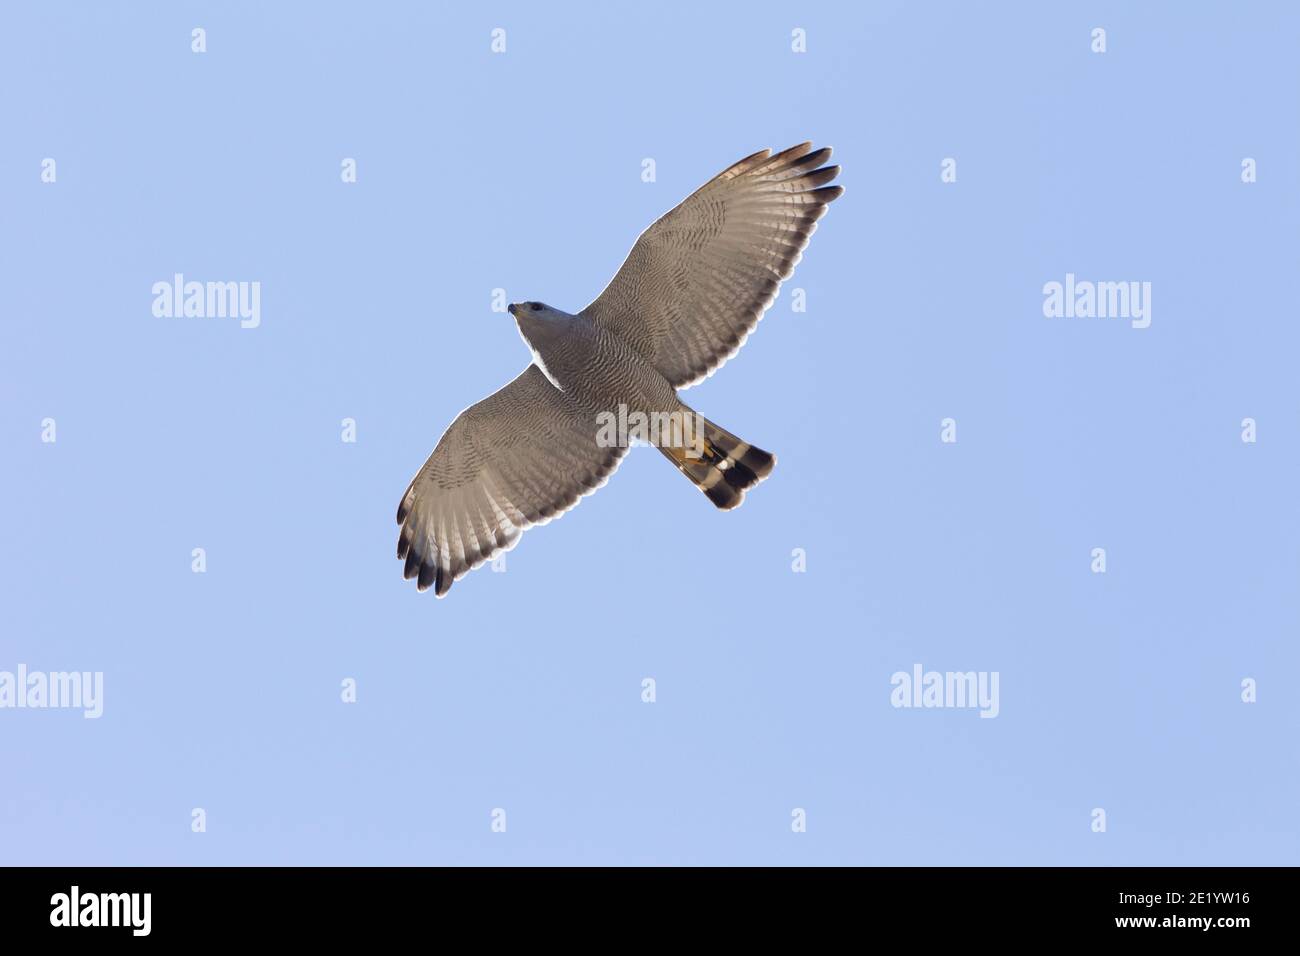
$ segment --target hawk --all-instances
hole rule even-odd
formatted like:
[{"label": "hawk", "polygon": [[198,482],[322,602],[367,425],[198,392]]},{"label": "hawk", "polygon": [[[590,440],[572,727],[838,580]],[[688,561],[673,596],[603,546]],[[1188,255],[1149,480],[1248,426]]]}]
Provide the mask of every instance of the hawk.
[{"label": "hawk", "polygon": [[[508,309],[533,357],[528,367],[509,384],[459,414],[407,488],[398,506],[398,558],[404,560],[404,577],[442,598],[457,579],[517,543],[525,529],[554,519],[605,484],[627,450],[625,423],[670,422],[671,441],[658,433],[650,441],[721,510],[737,508],[747,490],[771,474],[776,456],[740,439],[683,404],[676,393],[708,377],[739,350],[794,269],[819,220],[844,189],[831,185],[840,168],[826,165],[832,150],[804,143],[773,155],[767,148],[730,166],[645,230],[608,286],[593,302],[574,315],[536,301],[511,304]],[[616,420],[622,430],[611,439],[609,426]]]}]

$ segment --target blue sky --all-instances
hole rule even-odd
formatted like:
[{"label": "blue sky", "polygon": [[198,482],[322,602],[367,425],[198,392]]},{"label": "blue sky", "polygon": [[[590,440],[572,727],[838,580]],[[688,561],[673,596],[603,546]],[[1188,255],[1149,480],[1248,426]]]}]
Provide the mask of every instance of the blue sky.
[{"label": "blue sky", "polygon": [[[0,443],[6,454],[0,524],[0,671],[103,672],[103,716],[88,721],[76,709],[0,709],[0,862],[23,864],[1294,864],[1300,543],[1295,494],[1300,432],[1295,301],[1300,14],[1284,4],[662,4],[603,10],[535,5],[49,4],[7,7],[0,42],[4,150],[0,150]],[[505,383],[529,361],[510,318],[491,310],[493,289],[576,311],[602,289],[643,227],[737,158],[808,139],[834,147],[846,188],[760,328],[735,360],[684,397],[712,420],[779,455],[778,468],[737,513],[718,513],[651,449],[635,450],[606,488],[511,551],[504,574],[479,569],[438,602],[402,580],[393,515],[401,492],[456,412]],[[154,316],[151,287],[174,276],[261,284],[260,324]],[[1083,281],[1151,283],[1149,328],[1122,318],[1045,318],[1043,288],[1072,274]],[[999,713],[891,706],[892,674],[924,670],[999,674]]]}]

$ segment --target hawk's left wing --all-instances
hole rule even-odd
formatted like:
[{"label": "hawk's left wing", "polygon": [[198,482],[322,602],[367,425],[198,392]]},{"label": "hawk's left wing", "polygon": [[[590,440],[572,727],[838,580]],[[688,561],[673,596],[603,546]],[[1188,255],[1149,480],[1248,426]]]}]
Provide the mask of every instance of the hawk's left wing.
[{"label": "hawk's left wing", "polygon": [[728,168],[646,229],[607,288],[581,314],[627,340],[678,389],[699,382],[737,352],[773,300],[782,281],[790,276],[828,204],[844,192],[841,186],[826,186],[839,174],[839,166],[823,166],[832,153],[829,147],[813,151],[809,142],[773,155],[765,149]]}]

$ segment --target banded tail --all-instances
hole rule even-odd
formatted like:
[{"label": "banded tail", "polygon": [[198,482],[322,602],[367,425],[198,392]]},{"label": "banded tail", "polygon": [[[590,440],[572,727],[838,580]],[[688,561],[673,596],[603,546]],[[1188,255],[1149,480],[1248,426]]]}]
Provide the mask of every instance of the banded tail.
[{"label": "banded tail", "polygon": [[745,492],[768,476],[775,466],[776,456],[740,439],[714,423],[695,413],[694,420],[702,425],[702,440],[692,444],[688,441],[681,448],[659,444],[659,450],[721,510],[731,510],[743,502]]}]

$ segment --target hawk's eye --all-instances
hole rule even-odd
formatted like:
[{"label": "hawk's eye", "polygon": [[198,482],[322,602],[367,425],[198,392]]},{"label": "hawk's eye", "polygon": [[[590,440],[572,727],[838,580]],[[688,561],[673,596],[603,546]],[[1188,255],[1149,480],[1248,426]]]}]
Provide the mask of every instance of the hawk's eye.
[{"label": "hawk's eye", "polygon": [[532,311],[540,311],[542,307],[540,303],[531,303],[530,307]]}]

